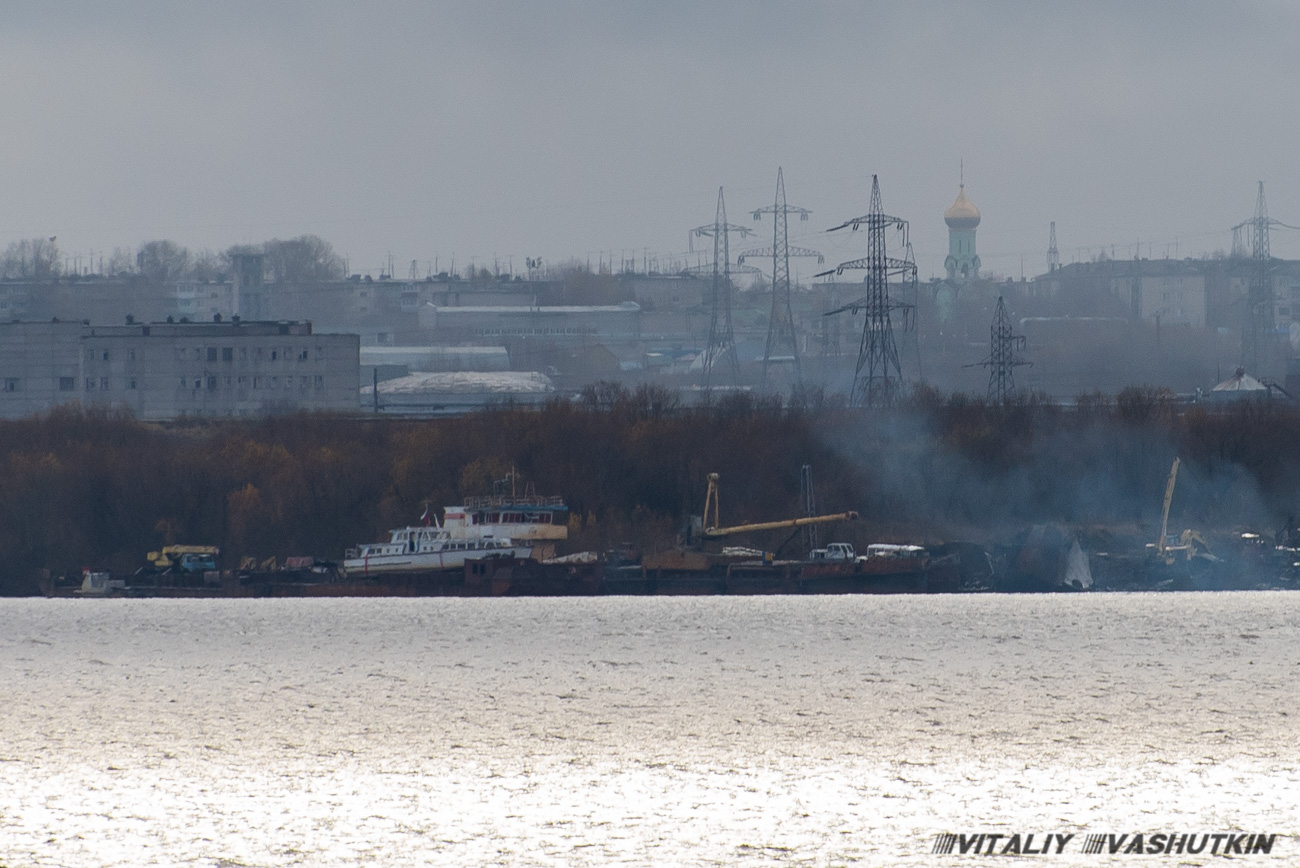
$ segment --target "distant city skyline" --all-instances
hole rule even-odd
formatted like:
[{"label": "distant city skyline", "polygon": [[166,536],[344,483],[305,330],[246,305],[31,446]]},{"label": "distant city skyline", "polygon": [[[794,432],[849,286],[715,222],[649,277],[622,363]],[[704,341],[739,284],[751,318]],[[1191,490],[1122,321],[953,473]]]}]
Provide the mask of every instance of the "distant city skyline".
[{"label": "distant city skyline", "polygon": [[[1264,180],[1272,215],[1300,226],[1300,169],[1291,152],[1300,121],[1289,111],[1285,60],[1300,33],[1300,10],[1283,3],[1216,4],[1211,2],[1040,6],[1009,2],[906,4],[659,3],[652,6],[588,3],[244,3],[185,8],[158,2],[125,2],[110,6],[9,5],[0,28],[0,74],[15,84],[0,95],[9,132],[0,143],[0,243],[55,235],[64,254],[83,258],[165,237],[196,251],[313,233],[331,242],[355,272],[407,274],[411,260],[481,264],[590,258],[682,254],[690,228],[711,220],[718,185],[724,187],[733,222],[772,202],[777,166],[784,167],[789,202],[814,210],[810,222],[791,224],[790,242],[824,250],[828,264],[856,255],[862,236],[823,231],[866,210],[871,174],[879,174],[885,210],[909,220],[922,280],[942,275],[948,235],[941,216],[956,195],[962,160],[967,193],[984,215],[978,232],[982,274],[1019,278],[1045,271],[1049,221],[1055,221],[1063,264],[1097,255],[1196,256],[1230,248],[1230,227],[1253,214],[1256,181]],[[1300,258],[1300,233],[1278,230],[1273,254]],[[815,268],[791,264],[805,282]],[[755,247],[771,226],[760,222]]]}]

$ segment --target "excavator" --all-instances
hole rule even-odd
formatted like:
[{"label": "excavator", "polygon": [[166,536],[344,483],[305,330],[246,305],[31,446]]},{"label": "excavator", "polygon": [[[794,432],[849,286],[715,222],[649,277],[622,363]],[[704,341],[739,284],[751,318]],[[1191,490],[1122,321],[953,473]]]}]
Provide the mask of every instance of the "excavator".
[{"label": "excavator", "polygon": [[1190,561],[1199,555],[1214,559],[1206,540],[1194,530],[1186,529],[1179,535],[1169,535],[1168,530],[1169,514],[1181,460],[1175,456],[1169,475],[1163,502],[1161,530],[1157,542],[1146,544],[1146,550],[1151,557],[1167,566],[1172,566],[1176,563]]}]

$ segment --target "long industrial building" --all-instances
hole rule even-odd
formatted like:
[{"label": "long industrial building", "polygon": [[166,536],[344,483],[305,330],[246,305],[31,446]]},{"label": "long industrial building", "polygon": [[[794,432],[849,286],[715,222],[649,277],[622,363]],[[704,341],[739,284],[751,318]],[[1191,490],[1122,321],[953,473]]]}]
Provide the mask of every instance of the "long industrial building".
[{"label": "long industrial building", "polygon": [[359,337],[351,334],[315,334],[310,322],[255,322],[161,323],[102,326],[54,321],[43,323],[13,322],[0,324],[0,418],[19,418],[69,404],[126,408],[144,420],[170,420],[182,417],[244,417],[301,410],[349,412],[359,409]]}]

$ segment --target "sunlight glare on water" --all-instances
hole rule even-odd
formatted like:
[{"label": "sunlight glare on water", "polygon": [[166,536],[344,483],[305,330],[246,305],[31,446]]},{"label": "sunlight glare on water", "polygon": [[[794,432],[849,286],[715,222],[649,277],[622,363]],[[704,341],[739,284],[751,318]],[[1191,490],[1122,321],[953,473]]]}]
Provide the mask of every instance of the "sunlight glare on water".
[{"label": "sunlight glare on water", "polygon": [[[971,857],[929,855],[939,832],[1232,831],[1300,833],[1299,594],[1263,593],[1158,595],[350,600],[5,600],[0,609],[0,865],[572,865],[971,864]],[[1300,839],[1281,837],[1271,856],[1249,856],[1252,865],[1300,860]],[[1052,864],[1120,864],[1120,857],[1065,853]],[[1208,856],[1169,858],[1168,864],[1211,864]]]}]

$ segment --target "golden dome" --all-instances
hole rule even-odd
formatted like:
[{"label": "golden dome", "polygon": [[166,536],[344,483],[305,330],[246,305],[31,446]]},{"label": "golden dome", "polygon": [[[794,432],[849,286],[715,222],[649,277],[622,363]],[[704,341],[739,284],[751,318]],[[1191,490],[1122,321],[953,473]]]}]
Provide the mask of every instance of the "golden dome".
[{"label": "golden dome", "polygon": [[945,222],[951,229],[974,229],[980,224],[980,213],[978,209],[966,196],[963,183],[959,189],[959,193],[952,206],[943,213]]}]

